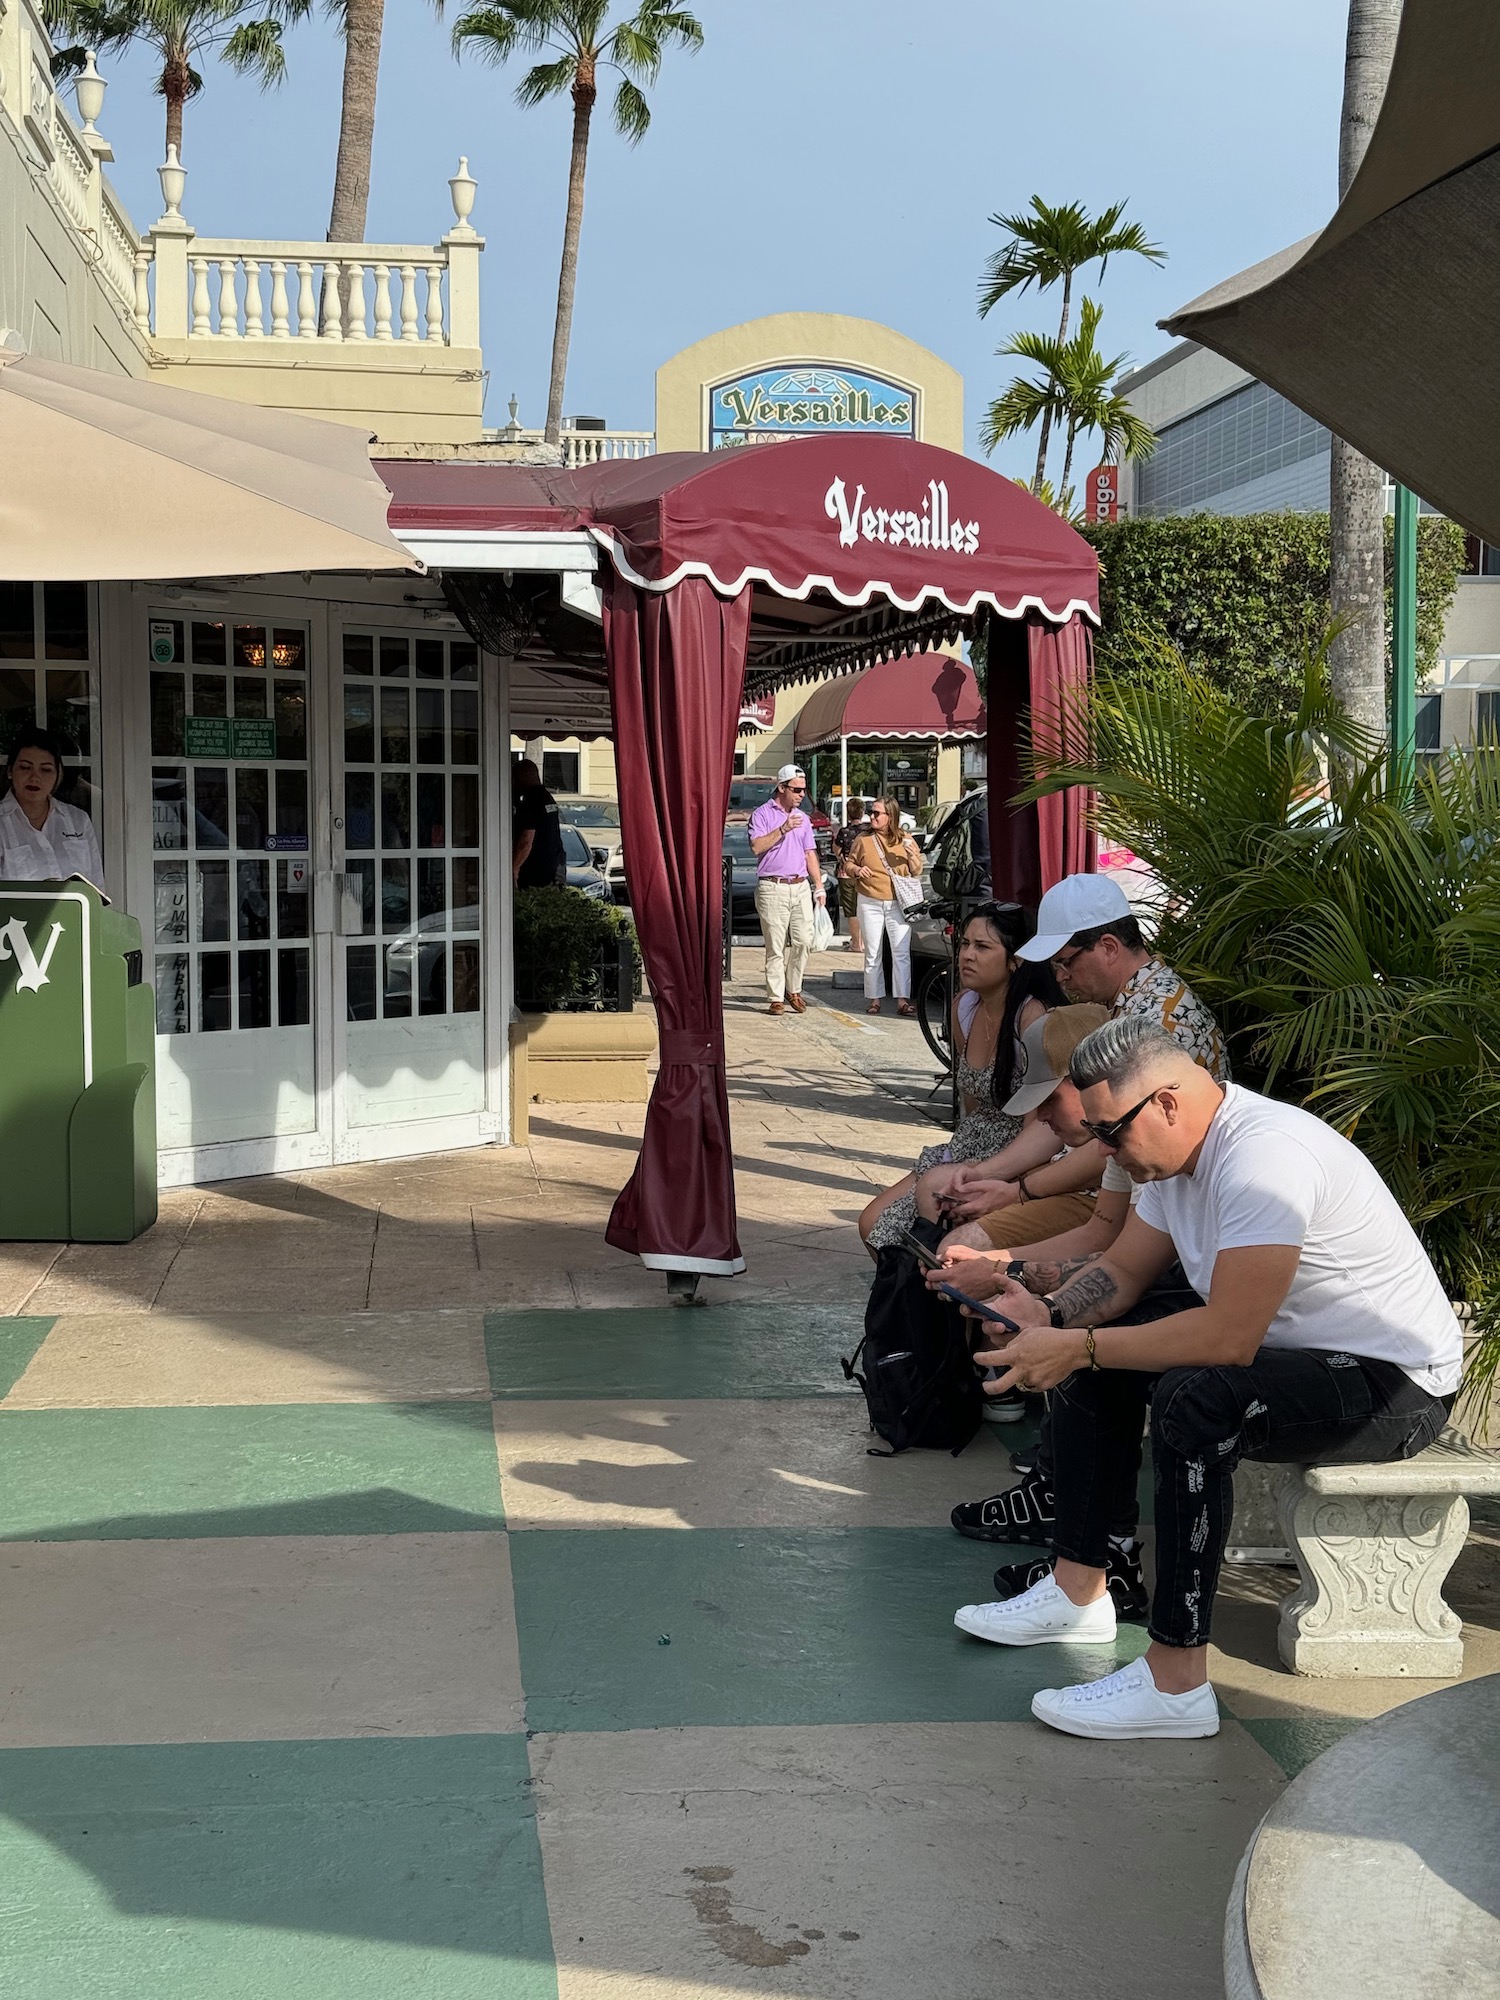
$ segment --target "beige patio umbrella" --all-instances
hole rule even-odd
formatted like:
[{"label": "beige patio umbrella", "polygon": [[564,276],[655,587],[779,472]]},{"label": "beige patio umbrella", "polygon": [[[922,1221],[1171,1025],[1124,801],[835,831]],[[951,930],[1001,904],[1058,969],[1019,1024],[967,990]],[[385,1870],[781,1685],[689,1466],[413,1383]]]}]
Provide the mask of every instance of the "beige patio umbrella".
[{"label": "beige patio umbrella", "polygon": [[370,464],[366,431],[69,366],[0,347],[0,578],[11,580],[153,579],[308,571],[422,569],[385,526],[389,494]]},{"label": "beige patio umbrella", "polygon": [[1431,503],[1489,541],[1500,542],[1500,414],[1495,362],[1500,352],[1500,4],[1495,0],[1407,0],[1384,103],[1360,170],[1328,228],[1219,286],[1161,323],[1168,330],[1220,353],[1272,386]]}]

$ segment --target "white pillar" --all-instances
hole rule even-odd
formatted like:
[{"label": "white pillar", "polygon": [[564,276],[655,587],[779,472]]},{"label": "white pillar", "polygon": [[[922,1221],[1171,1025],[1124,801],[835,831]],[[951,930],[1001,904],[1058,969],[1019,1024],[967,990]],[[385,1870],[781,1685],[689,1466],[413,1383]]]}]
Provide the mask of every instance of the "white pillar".
[{"label": "white pillar", "polygon": [[847,824],[848,799],[849,797],[847,736],[841,733],[840,738],[840,772],[841,794],[843,801],[844,823]]}]

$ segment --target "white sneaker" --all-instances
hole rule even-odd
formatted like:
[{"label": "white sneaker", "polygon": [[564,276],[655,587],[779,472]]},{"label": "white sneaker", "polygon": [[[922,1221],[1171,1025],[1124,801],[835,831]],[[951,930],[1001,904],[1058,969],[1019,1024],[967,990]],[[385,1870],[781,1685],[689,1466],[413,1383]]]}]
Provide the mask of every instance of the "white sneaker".
[{"label": "white sneaker", "polygon": [[961,1607],[954,1617],[955,1627],[973,1636],[998,1644],[1025,1646],[1058,1643],[1109,1644],[1116,1636],[1116,1613],[1109,1593],[1085,1606],[1074,1605],[1049,1574],[1021,1594],[1009,1600]]},{"label": "white sneaker", "polygon": [[1037,1692],[1032,1703],[1032,1715],[1057,1730],[1082,1737],[1114,1739],[1145,1738],[1205,1738],[1219,1733],[1219,1715],[1213,1690],[1208,1684],[1179,1696],[1159,1691],[1144,1657],[1096,1682]]}]

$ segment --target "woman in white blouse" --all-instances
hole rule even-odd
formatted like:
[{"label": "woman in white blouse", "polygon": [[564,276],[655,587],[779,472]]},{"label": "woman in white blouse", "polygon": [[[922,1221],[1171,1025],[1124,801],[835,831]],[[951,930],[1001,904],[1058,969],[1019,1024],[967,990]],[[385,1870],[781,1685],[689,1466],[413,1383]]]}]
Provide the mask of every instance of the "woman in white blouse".
[{"label": "woman in white blouse", "polygon": [[61,880],[79,874],[103,891],[102,855],[94,828],[86,813],[53,797],[65,772],[62,744],[52,733],[32,727],[21,731],[12,746],[7,772],[9,791],[0,803],[0,879],[14,881]]}]

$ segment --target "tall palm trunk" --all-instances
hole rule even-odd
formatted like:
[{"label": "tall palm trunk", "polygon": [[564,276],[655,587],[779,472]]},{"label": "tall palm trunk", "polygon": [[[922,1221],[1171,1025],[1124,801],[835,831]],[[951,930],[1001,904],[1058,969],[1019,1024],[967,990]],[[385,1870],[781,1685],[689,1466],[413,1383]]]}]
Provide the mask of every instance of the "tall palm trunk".
[{"label": "tall palm trunk", "polygon": [[[1384,476],[1380,469],[1340,438],[1333,437],[1330,474],[1331,608],[1334,618],[1347,622],[1329,652],[1330,683],[1350,718],[1376,734],[1385,729]],[[1350,0],[1339,157],[1339,192],[1341,202],[1362,161],[1383,99],[1398,31],[1402,0]]]},{"label": "tall palm trunk", "polygon": [[367,226],[377,90],[383,27],[384,0],[345,0],[345,42],[340,126],[328,240],[334,242],[363,242]]},{"label": "tall palm trunk", "polygon": [[547,443],[559,443],[584,204],[585,173],[591,116],[597,96],[592,63],[586,69],[582,62],[572,89],[574,113],[566,216],[559,281],[547,411],[544,436]]},{"label": "tall palm trunk", "polygon": [[[1040,493],[1045,477],[1045,468],[1050,439],[1051,419],[1051,409],[1043,410],[1036,470],[1033,485],[1033,492]],[[1072,271],[1068,270],[1063,273],[1063,296],[1058,338],[1059,346],[1065,341],[1069,321]]]},{"label": "tall palm trunk", "polygon": [[166,103],[165,142],[167,148],[176,147],[178,161],[182,160],[183,124],[183,108],[191,86],[190,70],[185,52],[174,52],[165,60],[158,88]]}]

